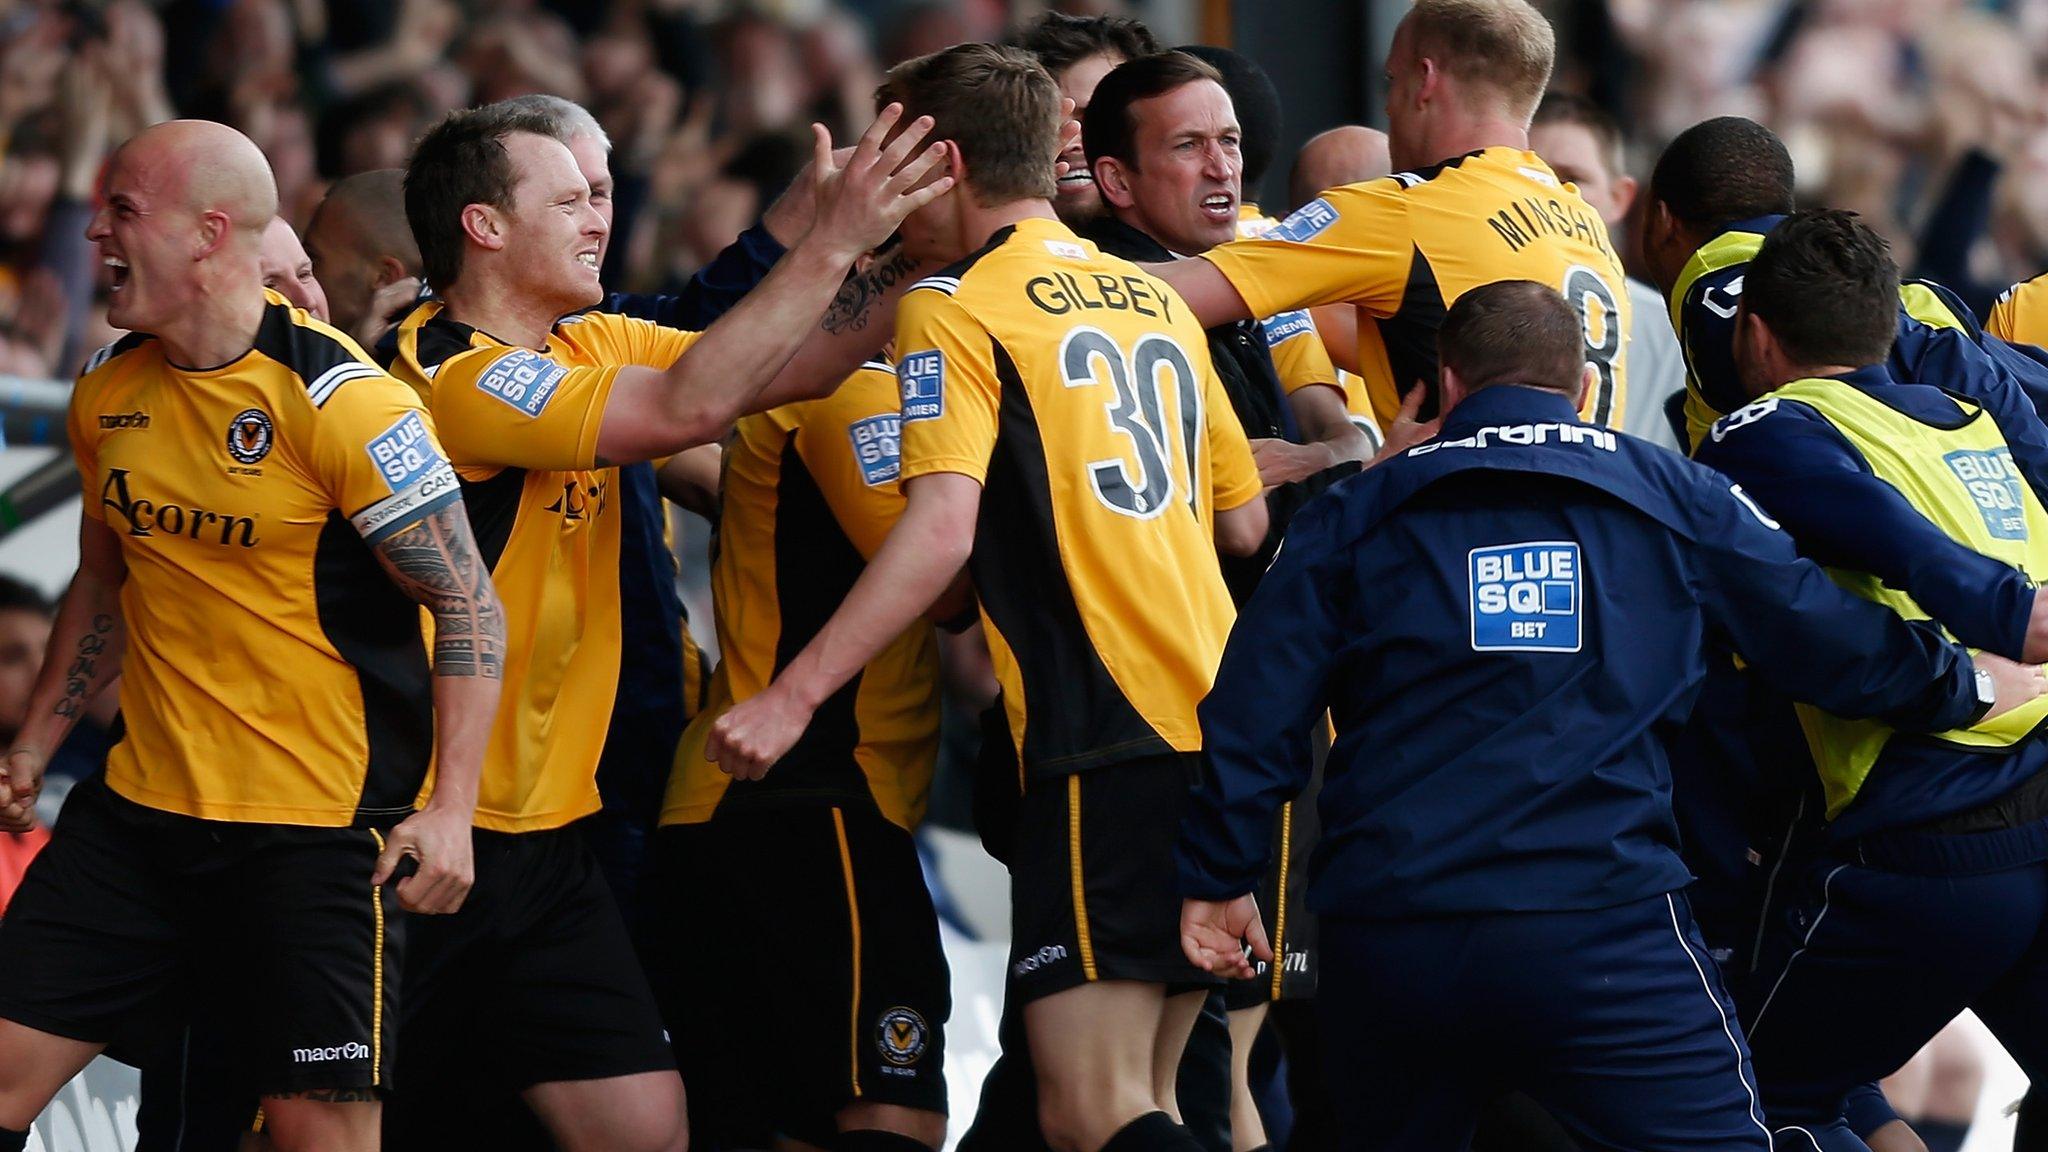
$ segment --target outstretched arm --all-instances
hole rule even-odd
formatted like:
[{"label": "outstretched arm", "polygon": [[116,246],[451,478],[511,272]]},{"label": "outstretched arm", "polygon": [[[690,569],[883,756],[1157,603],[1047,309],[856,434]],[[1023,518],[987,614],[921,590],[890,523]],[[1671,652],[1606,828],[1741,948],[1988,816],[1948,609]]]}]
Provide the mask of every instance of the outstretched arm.
[{"label": "outstretched arm", "polygon": [[480,775],[499,698],[506,639],[502,608],[475,542],[463,503],[451,502],[374,545],[375,554],[395,584],[434,616],[434,705],[436,736],[436,784],[427,806],[392,830],[372,880],[382,885],[405,856],[417,860],[418,873],[399,882],[398,891],[403,906],[414,912],[449,913],[460,908],[474,877],[470,829],[476,807]]}]

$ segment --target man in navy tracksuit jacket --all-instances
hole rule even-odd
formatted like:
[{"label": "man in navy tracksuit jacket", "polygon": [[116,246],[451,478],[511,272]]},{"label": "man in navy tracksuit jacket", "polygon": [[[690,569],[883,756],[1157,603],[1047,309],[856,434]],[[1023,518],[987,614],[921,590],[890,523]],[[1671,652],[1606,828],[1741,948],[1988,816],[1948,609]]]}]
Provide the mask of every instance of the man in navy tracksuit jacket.
[{"label": "man in navy tracksuit jacket", "polygon": [[[1182,828],[1183,946],[1214,971],[1248,966],[1238,935],[1264,947],[1250,893],[1267,864],[1270,815],[1308,779],[1308,732],[1327,706],[1339,731],[1319,803],[1325,832],[1312,869],[1309,907],[1324,919],[1325,969],[1318,1005],[1349,1148],[1437,1150],[1463,1147],[1478,1108],[1509,1088],[1529,1092],[1588,1145],[1648,1152],[1769,1148],[1735,1012],[1689,915],[1661,737],[1685,719],[1704,674],[1703,643],[1712,636],[1742,653],[1775,688],[1834,710],[1925,731],[1968,722],[1985,710],[1967,653],[1933,632],[1841,591],[1724,478],[1664,450],[1584,424],[1575,416],[1584,363],[1579,317],[1551,290],[1510,281],[1461,296],[1439,332],[1447,413],[1440,436],[1336,488],[1300,512],[1276,563],[1240,619],[1201,714],[1210,768]],[[2037,676],[1987,657],[2006,704],[2040,690]]]}]

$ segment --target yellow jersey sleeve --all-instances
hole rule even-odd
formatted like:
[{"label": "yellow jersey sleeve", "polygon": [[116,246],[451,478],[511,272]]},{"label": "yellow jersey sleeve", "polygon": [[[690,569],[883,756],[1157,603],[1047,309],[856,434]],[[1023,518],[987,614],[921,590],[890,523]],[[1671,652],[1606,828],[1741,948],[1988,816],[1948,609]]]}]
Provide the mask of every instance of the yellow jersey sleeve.
[{"label": "yellow jersey sleeve", "polygon": [[1262,325],[1276,371],[1284,392],[1291,396],[1301,388],[1318,384],[1341,388],[1338,373],[1311,315],[1305,308],[1275,315],[1265,320]]},{"label": "yellow jersey sleeve", "polygon": [[461,461],[541,470],[586,470],[595,466],[597,441],[607,403],[620,367],[571,366],[525,348],[488,347],[471,350],[446,361],[435,375],[432,405],[435,426],[443,430],[448,449]]},{"label": "yellow jersey sleeve", "polygon": [[1217,511],[1226,511],[1242,506],[1261,494],[1263,487],[1255,465],[1246,433],[1204,348],[1202,362],[1205,378],[1205,425],[1211,459],[1213,504]]},{"label": "yellow jersey sleeve", "polygon": [[633,365],[666,370],[701,336],[698,332],[665,327],[643,319],[607,313],[588,313],[559,327],[560,334],[594,350],[587,358],[596,363]]},{"label": "yellow jersey sleeve", "polygon": [[2000,295],[1990,312],[1984,327],[1987,333],[2004,341],[2048,347],[2048,276],[2041,276],[2015,285]]},{"label": "yellow jersey sleeve", "polygon": [[883,369],[863,368],[830,396],[803,405],[793,445],[817,485],[835,520],[864,559],[872,560],[903,511],[905,502],[898,485],[901,460],[901,423],[896,378]]},{"label": "yellow jersey sleeve", "polygon": [[908,292],[899,305],[896,336],[902,441],[900,478],[905,481],[934,472],[956,472],[984,483],[997,435],[1001,387],[989,332],[945,291],[929,287]]},{"label": "yellow jersey sleeve", "polygon": [[347,381],[313,411],[310,463],[318,481],[369,544],[375,544],[459,499],[461,486],[412,388],[379,372]]},{"label": "yellow jersey sleeve", "polygon": [[1271,316],[1294,309],[1344,302],[1352,303],[1375,315],[1393,315],[1403,299],[1415,250],[1402,188],[1397,179],[1389,178],[1332,189],[1301,207],[1263,236],[1236,239],[1203,254],[1228,279],[1256,317]]}]

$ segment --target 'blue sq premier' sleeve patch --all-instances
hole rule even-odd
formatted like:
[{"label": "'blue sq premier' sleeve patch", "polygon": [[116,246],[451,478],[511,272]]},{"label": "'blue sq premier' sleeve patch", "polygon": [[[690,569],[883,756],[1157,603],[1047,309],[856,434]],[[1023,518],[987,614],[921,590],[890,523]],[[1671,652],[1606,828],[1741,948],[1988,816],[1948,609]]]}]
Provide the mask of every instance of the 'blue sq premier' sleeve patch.
[{"label": "'blue sq premier' sleeve patch", "polygon": [[539,417],[554,395],[560,382],[569,373],[567,368],[533,351],[517,348],[499,358],[477,377],[477,388],[532,417]]},{"label": "'blue sq premier' sleeve patch", "polygon": [[1469,553],[1471,644],[1474,651],[1528,651],[1579,652],[1582,641],[1582,578],[1580,545],[1567,541],[1539,541],[1478,548]]},{"label": "'blue sq premier' sleeve patch", "polygon": [[900,474],[901,417],[895,414],[883,413],[849,424],[849,436],[864,482],[871,487],[896,483]]},{"label": "'blue sq premier' sleeve patch", "polygon": [[1959,450],[1945,454],[1944,460],[1961,483],[1982,516],[1988,532],[1996,539],[2022,541],[2028,539],[2020,476],[2007,448],[1990,451]]},{"label": "'blue sq premier' sleeve patch", "polygon": [[1327,199],[1317,198],[1306,203],[1266,234],[1266,238],[1298,243],[1305,243],[1326,230],[1337,221],[1339,215]]},{"label": "'blue sq premier' sleeve patch", "polygon": [[944,359],[942,352],[934,349],[915,353],[902,359],[897,370],[901,399],[901,419],[907,422],[934,419],[943,415]]},{"label": "'blue sq premier' sleeve patch", "polygon": [[420,414],[409,412],[366,446],[368,453],[392,491],[397,493],[411,485],[441,462],[442,458],[434,447]]}]

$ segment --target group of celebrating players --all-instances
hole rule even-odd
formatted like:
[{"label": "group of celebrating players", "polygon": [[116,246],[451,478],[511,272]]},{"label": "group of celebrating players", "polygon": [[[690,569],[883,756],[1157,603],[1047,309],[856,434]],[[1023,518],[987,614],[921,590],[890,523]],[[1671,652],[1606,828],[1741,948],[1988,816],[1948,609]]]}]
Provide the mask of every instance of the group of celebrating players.
[{"label": "group of celebrating players", "polygon": [[[1314,196],[1281,221],[1241,199],[1270,161],[1278,104],[1248,61],[1214,49],[1163,50],[1133,20],[1047,18],[1014,47],[967,43],[892,68],[859,144],[837,152],[823,128],[794,188],[679,296],[606,294],[610,145],[586,111],[546,96],[452,112],[418,141],[408,167],[337,184],[298,252],[263,155],[230,127],[178,120],[142,131],[108,161],[89,234],[111,270],[114,342],[79,375],[68,430],[85,493],[79,563],[0,791],[0,828],[28,827],[45,763],[117,676],[125,733],[100,776],[77,787],[0,927],[0,1152],[103,1049],[144,1066],[144,1110],[186,1147],[744,1149],[929,1152],[945,1145],[948,969],[914,841],[939,751],[941,650],[983,649],[996,685],[975,786],[983,836],[1012,874],[1005,1047],[964,1147],[1130,1152],[1266,1146],[1247,1057],[1270,1013],[1297,1068],[1295,1146],[1575,1148],[1922,1148],[1873,1087],[1964,1007],[1975,1008],[2030,1073],[2048,1073],[2046,696],[2027,660],[2048,659],[2048,602],[2030,583],[2048,532],[2048,309],[2027,286],[2002,301],[1989,334],[1939,285],[1900,282],[1880,239],[1844,213],[1793,213],[1790,159],[1766,129],[1732,118],[1696,125],[1660,158],[1641,220],[1653,291],[1627,277],[1610,229],[1628,210],[1613,127],[1582,102],[1549,96],[1553,34],[1525,0],[1418,0],[1389,52],[1388,136],[1343,128],[1315,140],[1295,168]],[[1688,642],[1694,680],[1658,703],[1651,781],[1622,801],[1576,791],[1604,762],[1544,764],[1519,821],[1486,822],[1487,778],[1449,781],[1429,823],[1369,822],[1354,778],[1423,753],[1356,746],[1370,709],[1260,663],[1255,648],[1426,703],[1439,730],[1476,745],[1499,739],[1402,674],[1399,645],[1366,656],[1309,601],[1281,542],[1300,511],[1321,542],[1353,474],[1448,448],[1613,441],[1622,427],[1683,442],[1850,590],[1983,649],[1977,656],[1798,584],[1806,624],[1763,635],[1781,604]],[[1483,1077],[1303,1015],[1320,975],[1358,1013],[1357,971],[1317,964],[1314,912],[1369,945],[1374,917],[1436,925],[1411,962],[1474,963],[1438,929],[1461,915],[1597,909],[1655,895],[1669,905],[1685,993],[1715,1008],[1686,1038],[1657,1032],[1664,1002],[1585,946],[1605,1006],[1532,982],[1514,994],[1651,1023],[1583,1061],[1506,1047]],[[674,595],[660,496],[714,511],[717,666],[692,717],[635,702],[640,598]],[[1514,620],[1467,652],[1598,652],[1627,638],[1582,635],[1576,546],[1456,559],[1449,579]],[[1459,437],[1444,414],[1495,383],[1540,388],[1561,315],[1568,410]],[[624,836],[601,764],[632,756],[667,783]],[[1428,614],[1399,586],[1436,577],[1397,566],[1340,591],[1363,614]],[[1806,709],[1807,742],[1777,723],[1785,694],[1943,739]],[[1315,908],[1301,905],[1324,757],[1328,775]],[[1935,443],[1965,495],[1937,494],[1913,448]],[[1545,802],[1591,796],[1570,824],[1546,823]],[[1246,604],[1287,626],[1232,628]]]}]

